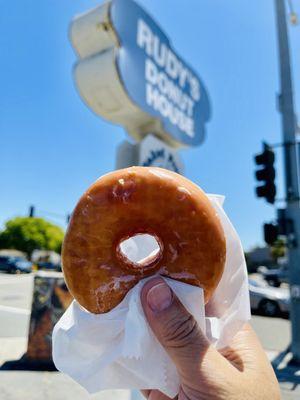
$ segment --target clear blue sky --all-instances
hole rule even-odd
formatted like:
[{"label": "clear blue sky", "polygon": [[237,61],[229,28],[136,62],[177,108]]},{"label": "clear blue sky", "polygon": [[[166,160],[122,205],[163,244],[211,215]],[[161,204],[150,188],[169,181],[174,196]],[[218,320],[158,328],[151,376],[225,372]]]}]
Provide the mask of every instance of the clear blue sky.
[{"label": "clear blue sky", "polygon": [[[11,0],[1,2],[0,25],[0,136],[1,140],[0,173],[0,227],[9,218],[18,215],[26,215],[29,204],[36,204],[39,215],[46,216],[40,209],[62,214],[70,212],[81,194],[96,178],[114,168],[116,147],[127,135],[121,127],[111,125],[95,115],[84,105],[76,91],[72,78],[72,66],[76,58],[68,39],[68,25],[73,16],[97,5],[102,1],[82,0]],[[226,194],[225,208],[239,233],[245,248],[262,242],[261,224],[274,216],[273,207],[254,197],[253,154],[260,151],[262,138],[272,143],[281,141],[280,117],[276,110],[275,94],[278,90],[277,46],[275,32],[273,0],[226,0],[140,0],[141,4],[154,16],[171,38],[175,48],[199,73],[208,89],[212,103],[213,113],[204,144],[200,147],[182,151],[187,177],[199,184],[205,191]],[[290,29],[290,36],[296,97],[296,111],[300,112],[300,26]],[[295,0],[296,10],[300,13],[300,2]],[[51,218],[52,221],[64,224],[62,220]],[[282,189],[281,176],[277,182]],[[279,156],[278,167],[282,163]]]}]

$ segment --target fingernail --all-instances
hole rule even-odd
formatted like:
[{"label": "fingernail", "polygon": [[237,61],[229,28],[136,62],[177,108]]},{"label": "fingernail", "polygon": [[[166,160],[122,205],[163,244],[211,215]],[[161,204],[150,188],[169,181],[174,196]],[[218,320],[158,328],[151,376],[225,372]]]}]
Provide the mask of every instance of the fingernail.
[{"label": "fingernail", "polygon": [[164,283],[158,283],[158,284],[152,287],[147,294],[147,302],[152,311],[159,312],[164,310],[170,306],[172,301],[172,292],[168,285]]}]

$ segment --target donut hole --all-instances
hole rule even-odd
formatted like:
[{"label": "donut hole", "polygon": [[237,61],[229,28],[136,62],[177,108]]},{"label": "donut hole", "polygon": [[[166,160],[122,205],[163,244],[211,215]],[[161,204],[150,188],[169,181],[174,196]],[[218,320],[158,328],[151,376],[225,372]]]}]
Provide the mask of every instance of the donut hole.
[{"label": "donut hole", "polygon": [[140,233],[142,234],[137,234],[121,241],[118,246],[118,253],[122,256],[123,261],[135,267],[146,267],[152,265],[157,262],[160,258],[162,253],[162,246],[158,238],[150,234],[144,233]]}]

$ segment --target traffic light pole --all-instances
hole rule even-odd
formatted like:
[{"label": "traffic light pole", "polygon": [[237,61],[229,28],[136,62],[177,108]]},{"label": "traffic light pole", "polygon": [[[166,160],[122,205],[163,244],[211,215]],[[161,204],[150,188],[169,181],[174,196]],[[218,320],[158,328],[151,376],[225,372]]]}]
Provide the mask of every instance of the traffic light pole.
[{"label": "traffic light pole", "polygon": [[[290,248],[288,254],[291,301],[292,341],[291,349],[293,354],[293,361],[300,364],[300,210],[299,197],[298,150],[296,145],[284,145],[285,178],[286,192],[286,211],[287,217],[293,221],[294,233],[294,244]],[[283,142],[287,144],[296,143],[296,120],[295,116],[291,73],[289,47],[287,25],[287,17],[285,7],[285,0],[275,0],[275,5],[279,53],[280,75],[281,92],[279,98],[279,106],[282,122]]]}]

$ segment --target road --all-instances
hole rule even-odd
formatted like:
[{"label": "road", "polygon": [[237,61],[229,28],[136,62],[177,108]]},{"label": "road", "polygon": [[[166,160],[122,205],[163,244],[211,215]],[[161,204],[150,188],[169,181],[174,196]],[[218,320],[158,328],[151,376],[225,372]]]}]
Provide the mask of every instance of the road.
[{"label": "road", "polygon": [[0,304],[19,308],[24,309],[29,309],[31,303],[32,293],[33,278],[33,274],[12,275],[3,273],[0,273]]},{"label": "road", "polygon": [[[30,310],[32,298],[33,275],[12,275],[0,274],[0,337],[4,338],[15,337],[26,337],[27,335]],[[260,316],[253,316],[251,323],[261,340],[265,349],[271,351],[277,351],[284,350],[288,345],[290,341],[290,324],[289,320],[278,318],[268,318]]]},{"label": "road", "polygon": [[268,318],[260,316],[253,316],[251,322],[252,327],[253,327],[260,339],[265,350],[269,352],[276,351],[274,352],[282,351],[286,349],[290,343],[291,336],[290,333],[290,321],[285,319],[279,318]]},{"label": "road", "polygon": [[[32,297],[33,279],[33,275],[8,275],[0,273],[0,339],[1,343],[0,350],[0,365],[5,361],[11,359],[17,359],[26,351],[26,341],[28,329]],[[116,393],[106,394],[105,396],[98,394],[94,396],[88,396],[82,388],[73,383],[71,379],[59,373],[46,373],[12,372],[0,371],[0,391],[3,395],[0,398],[4,400],[12,398],[15,400],[23,399],[24,391],[26,392],[26,388],[35,388],[34,394],[30,394],[31,400],[43,398],[51,398],[68,400],[101,399],[111,399],[116,398]],[[253,316],[251,323],[258,335],[270,359],[274,358],[278,352],[285,350],[290,341],[290,324],[289,320],[278,318],[268,318],[260,316]],[[118,399],[123,400],[129,400],[130,398],[139,399],[138,393],[131,398],[127,391],[118,392]],[[284,388],[283,393],[283,399],[294,399],[293,394],[289,388]],[[20,391],[19,396],[16,390],[17,387],[23,387],[24,390]],[[65,397],[66,389],[70,396]],[[61,393],[58,388],[62,388]]]},{"label": "road", "polygon": [[32,274],[28,275],[12,275],[0,274],[0,337],[25,337],[27,336],[30,311],[32,298],[33,276]]}]

